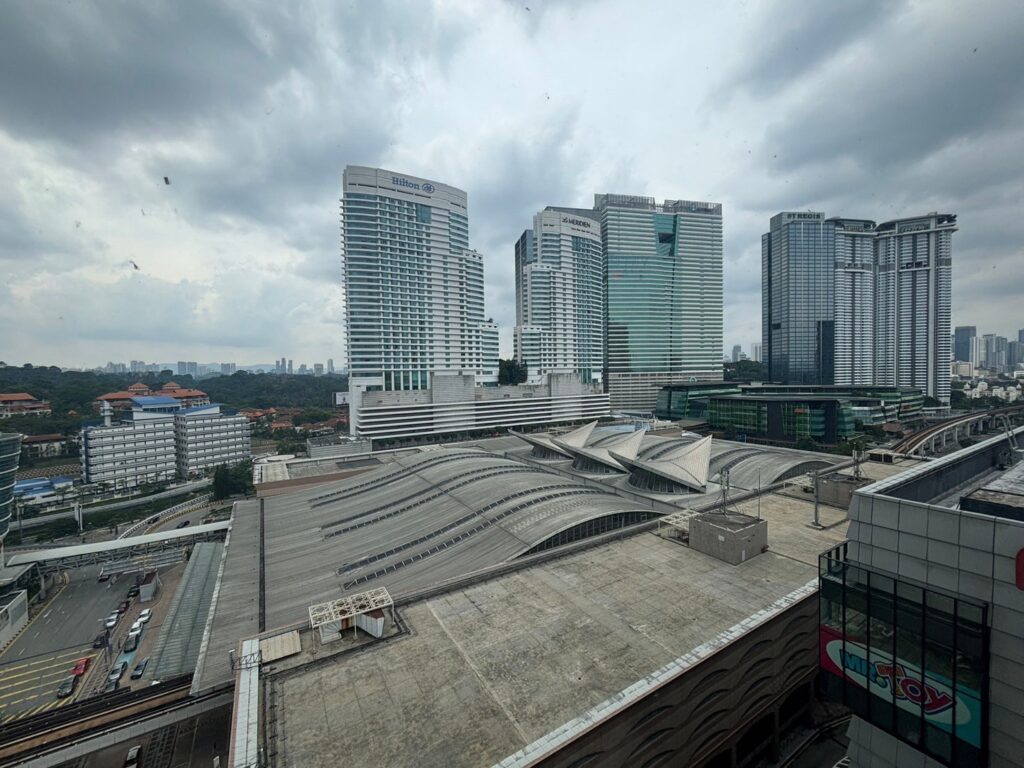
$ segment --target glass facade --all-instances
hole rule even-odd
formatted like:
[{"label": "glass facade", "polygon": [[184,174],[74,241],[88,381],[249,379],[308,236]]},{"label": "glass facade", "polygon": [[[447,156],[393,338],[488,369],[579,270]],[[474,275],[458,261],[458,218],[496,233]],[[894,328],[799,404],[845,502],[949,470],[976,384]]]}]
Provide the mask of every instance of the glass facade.
[{"label": "glass facade", "polygon": [[715,395],[739,394],[741,390],[737,385],[727,382],[709,382],[705,383],[668,385],[662,388],[658,394],[655,409],[656,418],[673,420],[684,419],[702,419],[707,417],[708,397]]},{"label": "glass facade", "polygon": [[13,512],[13,494],[17,470],[19,465],[21,442],[21,435],[12,433],[0,433],[0,542],[6,536]]},{"label": "glass facade", "polygon": [[797,442],[802,438],[811,438],[822,443],[835,443],[854,437],[855,425],[852,406],[848,400],[821,397],[816,399],[795,397],[755,397],[747,395],[710,397],[707,418],[712,428],[783,441]]},{"label": "glass facade", "polygon": [[834,364],[834,242],[831,225],[827,225],[821,212],[784,213],[772,217],[770,232],[762,236],[763,350],[770,380],[794,383],[829,384],[833,382]]},{"label": "glass facade", "polygon": [[946,765],[971,767],[987,765],[987,740],[988,620],[986,604],[953,597],[847,561],[845,543],[820,557],[820,687],[825,698],[847,705],[856,715]]},{"label": "glass facade", "polygon": [[596,196],[595,207],[600,217],[604,256],[604,286],[606,314],[604,357],[605,380],[613,407],[653,410],[661,386],[675,381],[721,379],[722,366],[722,219],[721,204],[670,200],[658,205],[653,198],[604,194]]}]

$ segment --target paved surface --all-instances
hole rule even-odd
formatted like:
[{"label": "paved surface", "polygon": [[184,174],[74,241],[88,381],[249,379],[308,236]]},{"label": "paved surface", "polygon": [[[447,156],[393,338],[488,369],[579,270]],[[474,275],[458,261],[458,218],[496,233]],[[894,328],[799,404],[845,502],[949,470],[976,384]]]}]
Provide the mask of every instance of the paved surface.
[{"label": "paved surface", "polygon": [[67,764],[61,768],[106,768],[121,766],[129,749],[136,744],[142,745],[142,761],[139,768],[211,768],[214,756],[219,756],[222,766],[227,766],[227,752],[231,712],[229,706],[150,734],[141,739],[125,742],[92,754],[84,760]]},{"label": "paved surface", "polygon": [[96,568],[78,570],[70,574],[70,583],[56,594],[43,612],[38,614],[0,657],[0,707],[5,718],[25,716],[68,704],[82,696],[88,685],[80,685],[74,697],[56,700],[56,688],[78,658],[89,656],[98,665],[100,652],[91,648],[92,641],[103,628],[101,620],[114,611],[127,590],[128,581],[100,583],[96,581]]}]

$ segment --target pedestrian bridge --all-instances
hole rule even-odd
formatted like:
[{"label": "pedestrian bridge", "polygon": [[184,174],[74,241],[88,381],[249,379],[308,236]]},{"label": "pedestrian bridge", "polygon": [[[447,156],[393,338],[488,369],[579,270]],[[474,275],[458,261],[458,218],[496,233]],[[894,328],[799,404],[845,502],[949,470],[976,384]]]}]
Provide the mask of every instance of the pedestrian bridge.
[{"label": "pedestrian bridge", "polygon": [[42,573],[89,565],[101,565],[188,547],[198,541],[214,540],[223,538],[230,526],[230,521],[223,521],[188,528],[96,543],[19,552],[7,558],[6,567],[12,567],[37,565]]}]

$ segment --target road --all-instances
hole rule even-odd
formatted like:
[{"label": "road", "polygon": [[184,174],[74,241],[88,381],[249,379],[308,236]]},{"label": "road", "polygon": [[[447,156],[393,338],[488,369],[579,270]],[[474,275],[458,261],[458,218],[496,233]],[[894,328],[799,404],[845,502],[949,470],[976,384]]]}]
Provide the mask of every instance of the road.
[{"label": "road", "polygon": [[20,635],[0,657],[0,707],[5,719],[40,712],[67,704],[82,695],[84,689],[80,686],[74,697],[58,700],[55,695],[57,687],[79,657],[93,656],[93,664],[102,663],[98,656],[103,652],[92,649],[92,640],[103,630],[102,619],[114,611],[124,597],[129,582],[124,578],[117,583],[96,581],[97,569],[89,568],[69,572],[73,579],[56,594],[44,611],[35,617]]},{"label": "road", "polygon": [[[148,503],[152,501],[182,495],[207,488],[213,482],[209,479],[203,479],[181,485],[169,490],[146,496],[142,496],[127,500],[96,507],[87,507],[82,510],[86,518],[93,513],[118,510]],[[20,526],[26,529],[46,524],[54,520],[65,518],[73,518],[73,509],[32,518],[27,518],[19,522],[12,520],[11,528],[17,530]]]}]

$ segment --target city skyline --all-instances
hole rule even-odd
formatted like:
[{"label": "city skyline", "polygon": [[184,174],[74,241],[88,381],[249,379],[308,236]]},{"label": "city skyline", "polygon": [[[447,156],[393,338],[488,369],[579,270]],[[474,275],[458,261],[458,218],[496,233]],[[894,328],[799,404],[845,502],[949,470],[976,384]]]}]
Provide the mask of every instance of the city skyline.
[{"label": "city skyline", "polygon": [[[470,195],[474,245],[485,257],[487,309],[502,329],[502,357],[510,356],[515,303],[512,242],[543,205],[587,206],[595,190],[612,189],[664,199],[680,192],[723,203],[725,323],[722,353],[759,339],[760,239],[765,219],[778,210],[824,210],[888,220],[938,210],[957,211],[960,225],[953,279],[953,325],[976,324],[1008,336],[1015,331],[1012,272],[1020,263],[1024,224],[1014,212],[1024,178],[1024,135],[1009,118],[1024,102],[1020,88],[1001,75],[1024,66],[1014,32],[1024,19],[1020,4],[1006,3],[998,13],[964,13],[968,6],[846,5],[810,15],[784,5],[688,10],[665,3],[630,10],[606,3],[537,7],[422,4],[396,17],[385,8],[325,9],[290,16],[274,7],[252,10],[164,8],[159,15],[129,7],[111,28],[90,7],[54,9],[47,21],[53,36],[31,34],[38,21],[28,5],[9,8],[0,47],[15,62],[0,75],[0,153],[12,181],[0,196],[0,256],[11,275],[0,288],[0,325],[19,329],[4,341],[4,361],[79,366],[132,357],[271,360],[286,348],[297,359],[342,359],[337,206],[343,166],[357,162],[447,180]],[[643,57],[623,49],[616,75],[594,89],[577,47],[609,47],[643,39]],[[241,65],[214,66],[199,76],[169,41],[193,36],[212,59]],[[687,72],[683,99],[665,100],[652,70]],[[672,131],[652,130],[647,116],[652,103]],[[953,92],[970,99],[970,108],[950,109]],[[900,83],[900,101],[880,83]],[[428,79],[431,93],[408,85]],[[97,33],[75,34],[83,24]]]}]

